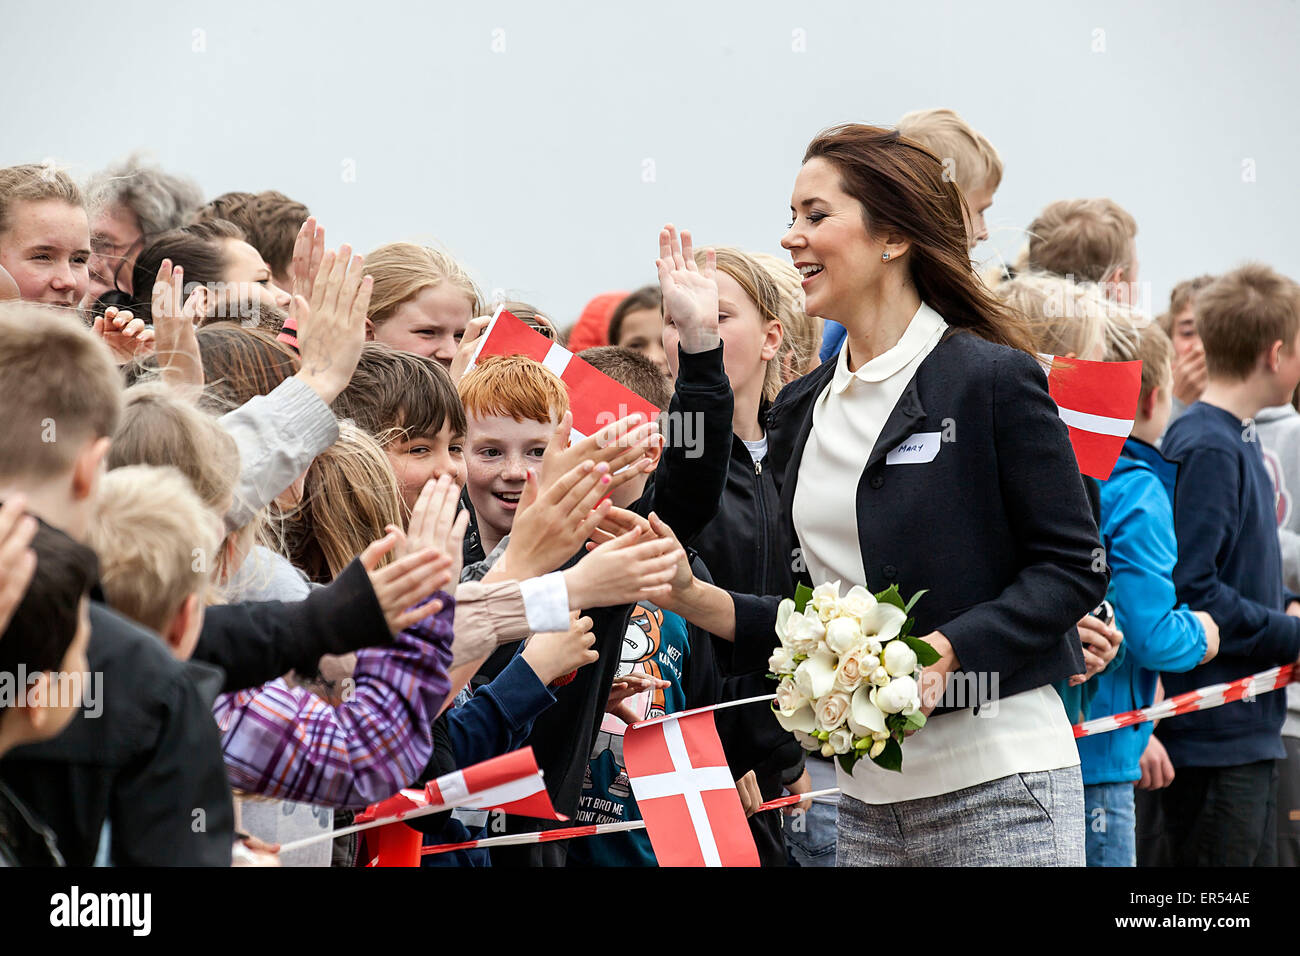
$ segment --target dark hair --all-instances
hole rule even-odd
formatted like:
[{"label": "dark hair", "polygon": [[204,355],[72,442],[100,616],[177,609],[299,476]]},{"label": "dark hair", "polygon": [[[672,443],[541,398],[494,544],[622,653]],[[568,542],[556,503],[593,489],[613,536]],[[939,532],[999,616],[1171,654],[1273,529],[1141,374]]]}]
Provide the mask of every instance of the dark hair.
[{"label": "dark hair", "polygon": [[210,220],[162,233],[152,239],[136,259],[133,275],[134,301],[132,311],[147,322],[152,320],[152,292],[158,271],[166,258],[183,268],[186,291],[196,285],[208,285],[222,282],[229,262],[225,247],[226,240],[244,240],[244,233],[236,224],[223,220]]},{"label": "dark hair", "polygon": [[669,381],[657,365],[640,352],[627,348],[615,346],[599,346],[583,350],[578,356],[598,370],[652,404],[661,411],[666,410],[671,402],[672,392]]},{"label": "dark hair", "polygon": [[98,579],[98,561],[93,551],[42,521],[30,546],[36,554],[36,569],[31,582],[0,640],[0,674],[16,674],[20,666],[30,672],[58,670],[78,630],[80,601],[91,592]]},{"label": "dark hair", "polygon": [[383,445],[424,435],[434,436],[450,421],[452,432],[462,435],[466,432],[466,418],[458,392],[448,373],[437,361],[415,354],[396,350],[384,344],[372,342],[364,345],[356,368],[348,385],[331,406],[339,418],[352,420]]},{"label": "dark hair", "polygon": [[662,295],[658,285],[647,285],[632,292],[618,304],[611,315],[608,328],[608,340],[610,345],[617,346],[623,322],[627,314],[633,311],[645,309],[662,310]]},{"label": "dark hair", "polygon": [[861,203],[867,232],[874,236],[890,230],[905,236],[911,245],[907,254],[909,275],[922,301],[944,318],[948,325],[967,330],[987,340],[1034,354],[1032,339],[1022,319],[996,299],[971,268],[965,225],[965,200],[957,185],[945,177],[942,162],[926,148],[892,130],[856,124],[845,124],[822,131],[808,146],[803,162],[822,157],[840,172],[842,190]]},{"label": "dark hair", "polygon": [[291,267],[293,249],[299,229],[310,213],[306,206],[274,190],[269,190],[258,193],[235,192],[223,194],[199,209],[194,220],[200,222],[210,219],[226,219],[238,225],[245,233],[248,241],[262,256],[275,275],[287,275]]},{"label": "dark hair", "polygon": [[292,349],[280,342],[269,332],[228,322],[217,322],[200,327],[196,333],[205,380],[204,402],[222,413],[242,405],[255,396],[268,394],[298,371],[299,361]]}]

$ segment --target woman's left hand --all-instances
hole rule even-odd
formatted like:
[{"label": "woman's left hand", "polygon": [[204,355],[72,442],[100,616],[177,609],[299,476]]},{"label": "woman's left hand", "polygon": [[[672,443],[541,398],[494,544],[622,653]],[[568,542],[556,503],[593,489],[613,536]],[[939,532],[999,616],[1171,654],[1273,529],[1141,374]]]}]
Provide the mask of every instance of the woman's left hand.
[{"label": "woman's left hand", "polygon": [[1123,638],[1122,632],[1104,622],[1090,613],[1078,622],[1078,630],[1083,647],[1086,670],[1084,674],[1073,675],[1069,680],[1070,686],[1078,686],[1106,669],[1117,654]]},{"label": "woman's left hand", "polygon": [[[951,644],[941,632],[934,631],[920,639],[932,646],[940,655],[940,660],[924,669],[920,681],[921,713],[928,718],[932,711],[942,702],[949,675],[960,668]],[[917,731],[908,731],[906,735],[909,736]]]}]

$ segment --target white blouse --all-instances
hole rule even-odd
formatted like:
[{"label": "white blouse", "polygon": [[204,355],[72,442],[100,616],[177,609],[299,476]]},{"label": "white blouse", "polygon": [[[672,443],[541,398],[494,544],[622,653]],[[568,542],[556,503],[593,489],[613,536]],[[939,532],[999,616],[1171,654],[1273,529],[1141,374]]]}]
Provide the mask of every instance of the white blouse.
[{"label": "white blouse", "polygon": [[[814,584],[842,581],[842,591],[865,582],[856,508],[856,492],[866,461],[887,419],[921,364],[939,342],[948,324],[923,303],[895,346],[850,373],[847,342],[841,350],[834,375],[814,405],[812,428],[800,464],[792,511],[801,553]],[[868,804],[894,803],[945,794],[1016,773],[1046,771],[1080,764],[1071,726],[1058,695],[1049,685],[1004,699],[993,698],[975,717],[970,708],[931,718],[924,729],[904,740],[902,773],[883,770],[868,759],[858,760],[851,776],[835,765],[841,791]],[[899,582],[905,593],[942,586],[942,582]]]}]

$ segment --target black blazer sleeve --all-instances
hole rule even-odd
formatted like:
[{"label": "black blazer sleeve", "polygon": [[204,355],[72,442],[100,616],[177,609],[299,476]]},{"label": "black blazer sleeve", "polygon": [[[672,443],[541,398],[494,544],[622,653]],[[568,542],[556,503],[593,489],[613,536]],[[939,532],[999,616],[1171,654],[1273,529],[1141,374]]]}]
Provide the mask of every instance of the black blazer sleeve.
[{"label": "black blazer sleeve", "polygon": [[731,453],[734,398],[723,364],[723,348],[720,344],[715,350],[693,354],[679,350],[679,374],[670,407],[666,432],[668,440],[648,494],[640,500],[646,504],[643,514],[652,509],[673,529],[682,543],[687,545],[717,515],[725,489]]},{"label": "black blazer sleeve", "polygon": [[358,559],[353,561],[329,586],[315,589],[301,602],[254,602],[208,608],[193,659],[220,666],[226,673],[225,692],[237,691],[273,680],[292,670],[311,675],[317,671],[319,658],[325,654],[341,654],[392,642],[392,636],[366,571]]},{"label": "black blazer sleeve", "polygon": [[[1102,563],[1094,570],[1100,539],[1081,480],[1067,430],[1048,391],[1045,375],[1035,359],[1021,352],[1005,351],[998,356],[993,388],[994,434],[988,437],[989,452],[996,460],[1002,501],[1023,562],[1020,572],[998,596],[968,609],[938,628],[951,642],[963,672],[1000,673],[1003,684],[1022,667],[1058,648],[1063,634],[1073,631],[1081,613],[1101,602],[1109,582]],[[978,507],[978,496],[973,496],[968,506]]]}]

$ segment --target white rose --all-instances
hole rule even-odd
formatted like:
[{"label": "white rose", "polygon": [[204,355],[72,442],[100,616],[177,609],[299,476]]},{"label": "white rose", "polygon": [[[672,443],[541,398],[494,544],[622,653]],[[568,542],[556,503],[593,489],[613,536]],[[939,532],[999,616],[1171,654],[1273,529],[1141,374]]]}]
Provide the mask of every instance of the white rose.
[{"label": "white rose", "polygon": [[875,690],[874,703],[886,714],[900,713],[918,697],[918,689],[916,681],[911,676],[900,676],[894,678],[886,685]]},{"label": "white rose", "polygon": [[776,709],[784,712],[788,715],[805,705],[809,703],[809,699],[801,694],[793,677],[786,676],[778,684],[775,703]]},{"label": "white rose", "polygon": [[839,603],[839,610],[841,614],[860,620],[865,615],[877,604],[876,598],[863,586],[854,586]]},{"label": "white rose", "polygon": [[867,674],[871,673],[874,665],[868,666],[869,657],[865,658],[860,649],[855,648],[846,653],[840,655],[835,677],[835,688],[852,694],[859,686]]},{"label": "white rose", "polygon": [[778,675],[783,675],[792,673],[794,669],[793,650],[784,646],[778,646],[769,659],[769,668],[772,673]]},{"label": "white rose", "polygon": [[835,754],[845,754],[850,752],[853,748],[853,736],[848,729],[841,727],[831,732],[827,741],[831,746]]},{"label": "white rose", "polygon": [[873,638],[883,644],[897,636],[906,620],[904,612],[891,604],[879,602],[861,617],[860,624],[863,632],[869,639]]},{"label": "white rose", "polygon": [[817,649],[825,633],[825,627],[817,617],[805,614],[792,614],[787,623],[787,636],[788,642],[796,654],[812,655]]},{"label": "white rose", "polygon": [[884,647],[883,664],[884,668],[891,676],[912,675],[917,668],[918,659],[915,651],[902,640],[892,640]]},{"label": "white rose", "polygon": [[829,651],[819,650],[798,665],[793,676],[799,691],[804,697],[817,700],[830,693],[833,687],[835,676],[835,658]]},{"label": "white rose", "polygon": [[808,733],[798,730],[792,730],[793,735],[799,744],[806,750],[815,752],[820,750],[822,741]]},{"label": "white rose", "polygon": [[815,715],[817,723],[817,729],[825,731],[832,731],[843,725],[850,709],[850,698],[848,694],[840,692],[835,692],[826,695],[815,703]]},{"label": "white rose", "polygon": [[779,603],[777,612],[775,632],[784,647],[790,648],[786,631],[788,621],[793,613],[795,605],[793,600],[786,598]]},{"label": "white rose", "polygon": [[[808,603],[808,608],[811,608],[817,618],[824,622],[830,620],[834,613],[839,599],[838,597],[840,581],[832,583],[824,583],[814,589]],[[808,613],[807,607],[804,612]]]},{"label": "white rose", "polygon": [[872,734],[885,732],[885,718],[883,713],[870,699],[871,686],[863,683],[852,696],[850,710],[847,720],[848,727],[856,736],[863,737]]},{"label": "white rose", "polygon": [[778,710],[774,710],[774,714],[777,721],[786,731],[810,734],[816,728],[816,720],[811,706],[805,704],[787,715]]},{"label": "white rose", "polygon": [[853,618],[834,618],[826,626],[825,641],[828,648],[836,654],[841,656],[860,645],[863,641],[863,635],[857,620]]}]

